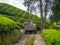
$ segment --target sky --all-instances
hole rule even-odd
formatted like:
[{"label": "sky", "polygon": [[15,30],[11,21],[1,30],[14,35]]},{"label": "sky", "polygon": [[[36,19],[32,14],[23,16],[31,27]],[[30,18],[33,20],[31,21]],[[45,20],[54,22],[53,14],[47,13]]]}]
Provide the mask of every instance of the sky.
[{"label": "sky", "polygon": [[27,7],[26,8],[23,4],[24,0],[0,0],[0,3],[7,3],[14,6],[26,11]]}]

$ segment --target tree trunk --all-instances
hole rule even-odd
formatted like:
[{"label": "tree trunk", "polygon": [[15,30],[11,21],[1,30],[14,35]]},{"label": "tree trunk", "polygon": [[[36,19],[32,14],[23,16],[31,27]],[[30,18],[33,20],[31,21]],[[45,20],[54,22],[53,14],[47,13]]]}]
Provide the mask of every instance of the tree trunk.
[{"label": "tree trunk", "polygon": [[41,20],[41,31],[43,31],[44,27],[43,29],[43,24],[44,23],[43,19],[44,21],[43,16],[42,4],[42,0],[40,0],[40,8]]},{"label": "tree trunk", "polygon": [[44,1],[46,2],[45,6],[45,10],[43,11],[45,11],[44,16],[44,22],[43,27],[45,30],[46,26],[46,20],[47,12],[48,0]]}]

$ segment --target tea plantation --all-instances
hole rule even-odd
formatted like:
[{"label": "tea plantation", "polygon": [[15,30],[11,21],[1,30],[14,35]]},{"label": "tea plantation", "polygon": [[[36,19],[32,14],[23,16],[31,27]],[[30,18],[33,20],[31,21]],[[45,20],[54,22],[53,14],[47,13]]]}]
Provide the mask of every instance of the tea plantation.
[{"label": "tea plantation", "polygon": [[[15,42],[21,38],[22,35],[23,37],[23,35],[20,31],[22,28],[23,30],[25,20],[26,21],[30,21],[31,19],[37,22],[38,24],[39,25],[38,21],[39,23],[40,21],[39,22],[40,18],[35,15],[31,14],[29,14],[29,13],[22,10],[11,5],[4,3],[0,3],[0,45],[10,45],[10,44]],[[39,27],[40,26],[38,26],[38,27]]]},{"label": "tea plantation", "polygon": [[[42,22],[40,21],[41,20],[40,17],[37,16],[33,14],[31,14],[25,11],[13,6],[5,3],[0,3],[0,45],[10,45],[12,43],[16,42],[18,40],[24,35],[19,31],[24,28],[24,22],[32,20],[36,22],[36,25],[39,34],[40,33],[46,42],[47,45],[60,45],[60,22],[58,22],[56,23],[56,22],[52,23],[49,20],[46,20],[46,30],[43,31],[43,32],[41,32],[41,33],[39,32],[39,30],[41,30],[41,24],[40,24]],[[32,43],[34,39],[34,37],[33,36],[29,37],[29,39],[27,39],[27,41],[25,42],[25,45],[31,44],[30,45],[34,43]],[[32,39],[30,40],[30,39]],[[29,42],[27,43],[27,42]]]}]

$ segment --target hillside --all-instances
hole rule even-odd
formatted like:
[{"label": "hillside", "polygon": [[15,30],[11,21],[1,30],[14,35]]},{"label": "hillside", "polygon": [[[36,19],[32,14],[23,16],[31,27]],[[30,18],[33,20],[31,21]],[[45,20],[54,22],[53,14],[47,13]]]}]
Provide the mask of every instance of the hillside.
[{"label": "hillside", "polygon": [[39,26],[40,18],[35,15],[31,14],[30,15],[27,11],[26,13],[25,11],[11,5],[4,3],[0,3],[0,14],[2,14],[7,17],[17,22],[19,26],[20,25],[23,29],[24,23],[26,21],[28,21],[33,20],[37,22]]},{"label": "hillside", "polygon": [[[20,9],[8,4],[2,3],[0,3],[0,13],[3,14],[10,16],[17,16],[21,18],[22,18],[22,17],[30,19],[32,16],[35,17],[36,17],[36,15],[30,14]],[[28,17],[26,17],[26,16],[27,16]]]}]

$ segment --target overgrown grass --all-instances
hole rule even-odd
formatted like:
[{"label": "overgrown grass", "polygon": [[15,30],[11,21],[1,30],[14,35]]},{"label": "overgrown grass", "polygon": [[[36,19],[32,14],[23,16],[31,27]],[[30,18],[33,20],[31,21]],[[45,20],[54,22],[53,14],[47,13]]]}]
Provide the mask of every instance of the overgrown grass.
[{"label": "overgrown grass", "polygon": [[25,42],[25,44],[23,45],[34,45],[34,35],[30,35]]},{"label": "overgrown grass", "polygon": [[0,35],[0,45],[10,45],[10,44],[15,42],[23,35],[17,30],[13,30],[15,31],[7,34]]},{"label": "overgrown grass", "polygon": [[58,31],[54,29],[49,29],[45,30],[42,34],[44,38],[46,41],[47,45],[60,45],[60,31]]}]

